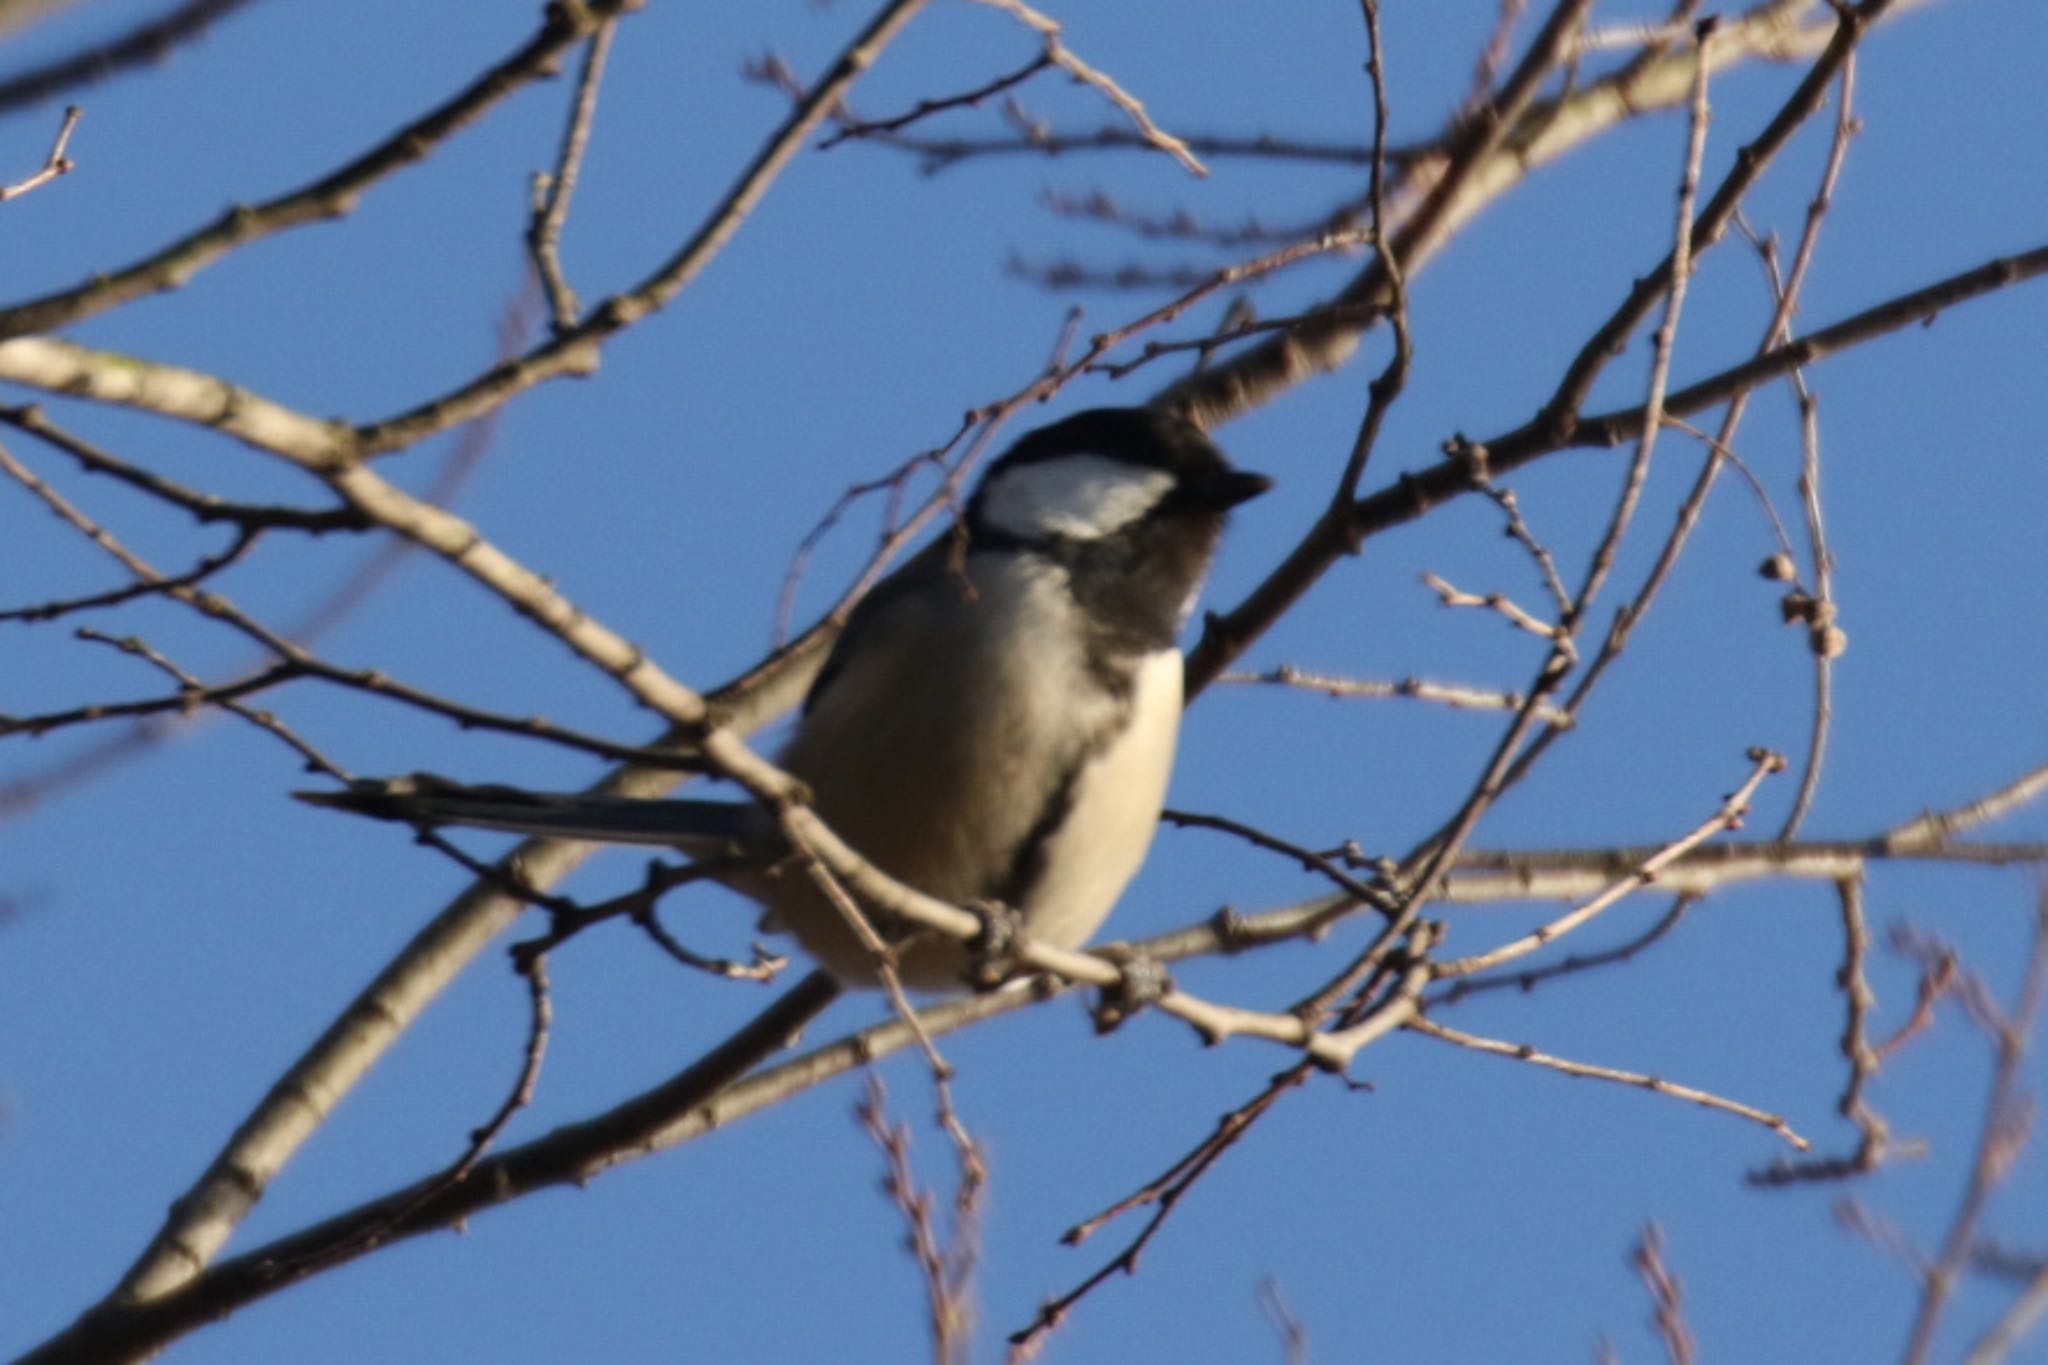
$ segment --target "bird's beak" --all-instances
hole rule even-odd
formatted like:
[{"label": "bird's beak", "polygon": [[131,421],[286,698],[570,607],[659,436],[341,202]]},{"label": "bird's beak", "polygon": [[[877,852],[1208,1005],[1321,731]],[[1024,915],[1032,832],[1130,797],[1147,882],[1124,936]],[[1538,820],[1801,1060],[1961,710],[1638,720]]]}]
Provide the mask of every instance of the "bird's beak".
[{"label": "bird's beak", "polygon": [[1270,477],[1254,472],[1233,469],[1221,471],[1203,480],[1202,486],[1197,490],[1197,496],[1202,503],[1219,511],[1229,509],[1258,496],[1269,490],[1274,484]]}]

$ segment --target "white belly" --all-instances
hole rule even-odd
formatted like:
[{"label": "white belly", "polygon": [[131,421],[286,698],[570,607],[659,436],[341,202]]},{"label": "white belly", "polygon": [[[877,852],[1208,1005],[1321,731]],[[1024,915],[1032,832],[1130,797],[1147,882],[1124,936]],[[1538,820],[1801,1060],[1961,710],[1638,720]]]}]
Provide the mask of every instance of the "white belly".
[{"label": "white belly", "polygon": [[[825,688],[783,754],[784,765],[810,785],[818,812],[849,844],[891,875],[937,898],[959,903],[1016,894],[1028,934],[1062,946],[1077,946],[1094,934],[1145,857],[1170,775],[1181,708],[1182,657],[1169,648],[1140,660],[1125,698],[1073,680],[1088,677],[1067,615],[1074,610],[1060,571],[1046,564],[974,560],[968,566],[977,594],[897,599],[865,623],[862,645]],[[758,892],[777,922],[843,981],[873,982],[873,968],[839,913],[798,871],[788,870]],[[906,982],[923,987],[958,985],[968,962],[955,944],[906,945],[900,966]],[[1066,817],[1029,865],[1039,873],[1022,889],[1008,886],[1023,849],[1069,773]]]},{"label": "white belly", "polygon": [[1061,947],[1077,947],[1095,934],[1145,857],[1156,828],[1171,773],[1182,706],[1183,659],[1176,649],[1147,657],[1135,678],[1133,723],[1082,772],[1073,789],[1068,817],[1059,834],[1046,845],[1043,872],[1027,894],[1022,909],[1029,933]]}]

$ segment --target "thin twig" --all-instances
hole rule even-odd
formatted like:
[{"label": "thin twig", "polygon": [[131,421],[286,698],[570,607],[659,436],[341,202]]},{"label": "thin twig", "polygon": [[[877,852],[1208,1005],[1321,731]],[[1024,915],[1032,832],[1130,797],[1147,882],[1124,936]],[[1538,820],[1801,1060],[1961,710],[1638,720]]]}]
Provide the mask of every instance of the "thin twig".
[{"label": "thin twig", "polygon": [[925,0],[890,0],[842,52],[829,71],[762,146],[750,164],[674,254],[630,289],[595,306],[578,324],[513,361],[502,364],[404,412],[358,427],[354,437],[359,449],[371,453],[401,449],[430,434],[469,420],[548,380],[593,372],[605,340],[662,308],[687,287],[721,251],[855,81],[922,8]]},{"label": "thin twig", "polygon": [[[378,670],[350,670],[333,665],[257,621],[219,594],[171,582],[0,446],[0,470],[34,494],[57,516],[120,563],[135,579],[248,637],[299,674],[389,698],[471,727],[543,740],[606,756],[680,768],[698,767],[696,760],[594,737],[535,718],[515,718],[474,708],[393,680]],[[3,728],[38,731],[120,715],[147,715],[180,708],[181,701],[158,699],[11,721]],[[281,680],[273,677],[252,686],[250,680],[208,690],[208,698],[235,696]]]},{"label": "thin twig", "polygon": [[1659,849],[1633,872],[1593,898],[1523,936],[1485,952],[1436,964],[1433,972],[1440,978],[1451,978],[1488,970],[1537,950],[1581,926],[1629,894],[1656,882],[1662,870],[1692,849],[1723,831],[1741,826],[1757,788],[1766,778],[1784,768],[1784,758],[1768,750],[1754,749],[1749,754],[1754,769],[1737,790],[1728,796],[1714,815],[1693,830]]},{"label": "thin twig", "polygon": [[[1522,694],[1433,681],[1412,676],[1397,680],[1364,679],[1327,674],[1286,664],[1261,672],[1233,672],[1219,675],[1214,682],[1227,685],[1270,685],[1313,692],[1334,698],[1392,699],[1411,698],[1461,709],[1494,711],[1519,709],[1525,699]],[[1552,706],[1539,707],[1538,719],[1568,721],[1562,712]]]},{"label": "thin twig", "polygon": [[0,421],[30,434],[73,459],[86,473],[108,476],[159,501],[187,512],[201,525],[227,524],[246,529],[289,529],[317,536],[335,532],[360,532],[374,526],[363,514],[346,507],[318,508],[236,502],[186,486],[156,472],[142,468],[52,422],[38,405],[17,407],[0,407]]},{"label": "thin twig", "polygon": [[1652,1321],[1671,1365],[1693,1365],[1697,1358],[1697,1347],[1685,1319],[1679,1282],[1664,1260],[1661,1229],[1653,1222],[1647,1226],[1631,1257],[1631,1262],[1637,1270],[1651,1296],[1653,1308]]},{"label": "thin twig", "polygon": [[225,549],[203,557],[188,571],[167,576],[158,582],[133,581],[121,587],[83,596],[50,600],[14,608],[0,609],[0,621],[47,622],[80,612],[115,606],[146,596],[163,594],[173,589],[193,587],[238,562],[254,547],[261,531],[245,529],[236,534]]},{"label": "thin twig", "polygon": [[2048,988],[2048,888],[2036,897],[2032,940],[2024,976],[2014,1006],[2000,1021],[1994,1036],[1994,1069],[1969,1178],[1942,1244],[1927,1271],[1903,1361],[1904,1365],[1919,1365],[1926,1360],[1945,1306],[1967,1264],[1978,1224],[1994,1188],[2006,1177],[2026,1140],[2031,1118],[2021,1079],[2023,1065]]},{"label": "thin twig", "polygon": [[1067,71],[1075,80],[1097,90],[1124,114],[1147,143],[1172,156],[1195,176],[1207,177],[1208,171],[1184,141],[1155,124],[1142,104],[1109,75],[1086,62],[1064,44],[1059,23],[1020,0],[980,0],[985,4],[1006,12],[1042,38],[1045,59]]},{"label": "thin twig", "polygon": [[[1489,609],[1497,613],[1511,625],[1548,642],[1557,643],[1566,639],[1561,625],[1545,621],[1521,607],[1503,593],[1495,592],[1482,595],[1464,592],[1434,572],[1425,571],[1421,576],[1422,581],[1436,592],[1443,606],[1457,608],[1477,607]],[[1529,694],[1521,693],[1524,706],[1531,704]]]},{"label": "thin twig", "polygon": [[1459,437],[1446,444],[1445,453],[1468,461],[1472,468],[1472,479],[1477,488],[1501,509],[1508,537],[1523,547],[1535,564],[1553,607],[1560,617],[1569,611],[1571,599],[1552,552],[1534,533],[1523,516],[1518,498],[1513,490],[1495,485],[1488,470],[1485,447]]},{"label": "thin twig", "polygon": [[67,89],[102,82],[134,67],[161,63],[174,48],[201,36],[215,23],[247,4],[250,0],[187,0],[181,5],[147,21],[109,41],[101,42],[0,81],[0,112],[35,103]]},{"label": "thin twig", "polygon": [[1161,821],[1178,827],[1210,829],[1234,835],[1260,848],[1279,853],[1293,860],[1304,869],[1324,877],[1357,902],[1391,912],[1395,905],[1395,898],[1386,888],[1369,885],[1352,876],[1326,857],[1312,850],[1245,823],[1224,816],[1169,808],[1161,812]]},{"label": "thin twig", "polygon": [[560,260],[560,240],[588,143],[605,66],[618,23],[616,14],[603,20],[589,38],[573,104],[565,126],[553,173],[535,176],[536,204],[527,230],[527,242],[551,312],[553,328],[558,336],[574,327],[581,312],[575,292],[566,279]]},{"label": "thin twig", "polygon": [[[1471,488],[1467,461],[1448,460],[1405,477],[1355,505],[1348,519],[1318,525],[1236,608],[1211,618],[1189,662],[1190,693],[1198,691],[1365,536],[1411,519]],[[1284,345],[1270,341],[1159,395],[1157,400],[1201,413],[1210,420],[1251,405],[1276,384],[1295,382],[1305,372],[1335,364],[1365,322],[1349,316],[1322,329],[1290,331]],[[1828,351],[1904,320],[1899,314],[1934,312],[1931,291],[1918,291],[1704,382],[1666,396],[1665,411],[1686,414],[1791,366]],[[1694,239],[1710,241],[1792,132],[1819,104],[1852,39],[1838,26],[1826,50],[1764,134],[1750,144],[1695,224]],[[1562,423],[1549,411],[1514,431],[1485,443],[1496,476],[1564,444],[1612,445],[1641,432],[1642,409]],[[1507,91],[1533,91],[1533,82],[1557,57],[1578,16],[1558,12],[1509,82]],[[2048,268],[2048,247],[1942,283],[1936,290],[1945,299]],[[1661,270],[1645,282],[1603,330],[1625,336],[1663,292]],[[1433,248],[1450,207],[1433,197],[1403,225],[1402,237]],[[1723,30],[1713,47],[1717,53],[1739,54],[1759,39],[1751,17]],[[1339,304],[1371,303],[1384,288],[1376,270],[1369,270],[1336,297]],[[1462,190],[1462,176],[1477,173],[1454,159],[1450,184],[1438,188],[1454,200]],[[1702,53],[1657,71],[1659,81],[1695,68],[1710,55]],[[1882,0],[1858,8],[1856,32],[1882,14]],[[1520,116],[1522,105],[1510,105],[1499,116],[1508,125]],[[1559,391],[1577,395],[1572,380]],[[1491,155],[1491,141],[1474,154]],[[1576,416],[1577,396],[1566,403]]]},{"label": "thin twig", "polygon": [[42,167],[22,180],[9,184],[0,184],[0,202],[19,197],[73,170],[76,164],[66,154],[69,141],[83,111],[75,105],[67,108],[52,146]]},{"label": "thin twig", "polygon": [[475,77],[467,86],[340,167],[277,198],[255,205],[236,205],[213,222],[127,266],[99,273],[73,288],[0,309],[0,337],[17,337],[61,328],[147,295],[175,287],[231,252],[278,231],[330,219],[350,211],[365,189],[400,169],[426,158],[438,145],[528,83],[550,73],[559,55],[594,29],[603,18],[634,9],[633,0],[584,0],[576,5],[548,5],[541,27],[513,52]]},{"label": "thin twig", "polygon": [[1836,979],[1844,998],[1846,1019],[1839,1044],[1847,1069],[1847,1079],[1836,1110],[1856,1127],[1860,1139],[1850,1155],[1805,1162],[1778,1162],[1747,1177],[1752,1185],[1771,1186],[1867,1174],[1895,1151],[1888,1124],[1869,1102],[1866,1091],[1883,1058],[1868,1038],[1869,1017],[1876,1003],[1863,966],[1870,946],[1861,876],[1840,879],[1836,884],[1844,941],[1844,958]]},{"label": "thin twig", "polygon": [[887,1163],[882,1188],[903,1219],[908,1232],[905,1242],[920,1272],[926,1298],[935,1365],[956,1365],[967,1360],[975,1316],[971,1285],[980,1194],[987,1172],[971,1143],[963,1152],[973,1158],[963,1164],[960,1188],[956,1191],[951,1239],[942,1239],[932,1216],[932,1196],[919,1187],[910,1158],[909,1127],[890,1123],[886,1109],[886,1094],[878,1072],[870,1068],[863,1096],[854,1111]]},{"label": "thin twig", "polygon": [[2002,1365],[2024,1337],[2034,1329],[2048,1312],[2048,1267],[2038,1272],[1995,1323],[1975,1341],[1963,1365]]},{"label": "thin twig", "polygon": [[885,137],[933,115],[953,109],[977,106],[992,96],[1005,92],[1029,80],[1033,76],[1058,64],[1048,51],[1041,54],[1014,71],[995,78],[981,86],[950,96],[919,100],[910,110],[899,116],[878,120],[844,119],[836,131],[820,142],[820,149],[829,149],[849,139]]},{"label": "thin twig", "polygon": [[1690,893],[1675,896],[1670,907],[1642,932],[1612,948],[1583,954],[1572,954],[1552,964],[1499,975],[1456,978],[1445,990],[1424,998],[1424,1010],[1455,1005],[1469,996],[1508,988],[1527,993],[1550,980],[1632,960],[1639,953],[1661,941],[1674,930],[1700,898]]},{"label": "thin twig", "polygon": [[[322,773],[342,781],[351,780],[349,773],[268,711],[251,708],[221,689],[211,688],[136,636],[114,637],[85,627],[75,632],[80,639],[108,644],[130,655],[141,658],[179,682],[181,709],[188,711],[203,706],[217,706],[281,740],[303,760],[308,771]],[[0,734],[7,733],[11,723],[0,717]],[[238,696],[259,689],[250,687]]]},{"label": "thin twig", "polygon": [[786,955],[768,952],[761,944],[754,943],[752,960],[746,964],[734,960],[707,956],[689,948],[671,934],[660,922],[657,911],[650,905],[633,913],[631,919],[648,937],[670,957],[685,966],[727,979],[752,981],[765,984],[774,980],[788,967],[790,960]]},{"label": "thin twig", "polygon": [[1314,1071],[1308,1063],[1298,1063],[1273,1076],[1265,1088],[1249,1100],[1222,1116],[1211,1131],[1195,1147],[1147,1184],[1106,1209],[1068,1229],[1060,1241],[1077,1246],[1107,1222],[1135,1208],[1153,1205],[1154,1212],[1130,1242],[1116,1255],[1068,1291],[1041,1304],[1030,1323],[1009,1336],[1013,1363],[1034,1353],[1044,1337],[1061,1325],[1073,1306],[1116,1273],[1134,1274],[1142,1253],[1163,1226],[1178,1203],[1208,1169],[1289,1091],[1303,1084]]},{"label": "thin twig", "polygon": [[1810,1143],[1789,1126],[1784,1117],[1697,1088],[1666,1081],[1647,1074],[1574,1061],[1542,1053],[1532,1047],[1474,1035],[1438,1023],[1419,1014],[1405,1023],[1407,1029],[1469,1049],[1507,1057],[1577,1077],[1604,1080],[1642,1089],[1734,1115],[1766,1127],[1799,1151],[1809,1150]]}]

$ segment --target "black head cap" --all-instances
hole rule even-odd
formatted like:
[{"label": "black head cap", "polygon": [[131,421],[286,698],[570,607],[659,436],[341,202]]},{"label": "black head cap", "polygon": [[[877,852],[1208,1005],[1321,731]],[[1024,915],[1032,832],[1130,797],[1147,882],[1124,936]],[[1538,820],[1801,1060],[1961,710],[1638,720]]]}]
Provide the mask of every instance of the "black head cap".
[{"label": "black head cap", "polygon": [[1023,435],[989,470],[989,483],[1003,470],[1078,455],[1093,455],[1168,473],[1176,481],[1161,510],[1220,513],[1269,489],[1273,482],[1264,475],[1234,469],[1201,427],[1170,411],[1146,407],[1089,409]]}]

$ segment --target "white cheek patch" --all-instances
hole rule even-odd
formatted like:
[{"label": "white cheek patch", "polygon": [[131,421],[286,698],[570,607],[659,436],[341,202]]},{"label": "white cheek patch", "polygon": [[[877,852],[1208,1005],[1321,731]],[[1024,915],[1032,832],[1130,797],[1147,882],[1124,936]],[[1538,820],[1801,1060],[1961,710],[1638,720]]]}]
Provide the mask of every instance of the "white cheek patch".
[{"label": "white cheek patch", "polygon": [[1025,464],[997,472],[984,490],[982,509],[983,522],[996,530],[1027,539],[1059,536],[1080,540],[1100,539],[1130,524],[1149,512],[1175,485],[1172,473],[1091,454],[1075,454]]}]

